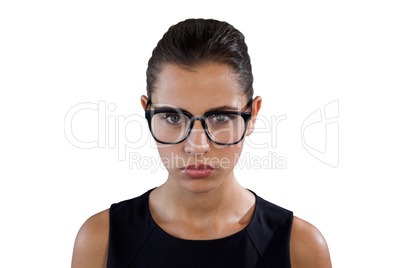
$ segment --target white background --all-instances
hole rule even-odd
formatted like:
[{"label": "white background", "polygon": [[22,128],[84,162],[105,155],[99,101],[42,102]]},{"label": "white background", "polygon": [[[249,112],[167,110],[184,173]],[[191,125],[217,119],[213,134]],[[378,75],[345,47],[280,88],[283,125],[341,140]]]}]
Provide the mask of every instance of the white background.
[{"label": "white background", "polygon": [[[191,4],[187,1],[2,1],[0,5],[0,138],[1,218],[0,225],[1,267],[70,267],[74,238],[80,227],[88,217],[109,207],[112,203],[137,196],[163,183],[167,174],[163,168],[151,173],[150,168],[130,168],[128,159],[119,161],[118,149],[107,143],[104,148],[85,149],[74,147],[65,136],[65,116],[72,107],[81,103],[113,103],[117,110],[107,113],[111,120],[136,115],[138,123],[124,125],[116,142],[145,140],[145,145],[125,151],[137,153],[148,160],[159,156],[146,130],[140,105],[140,96],[145,93],[145,69],[153,48],[170,25],[191,17],[213,18],[230,22],[245,35],[253,65],[255,94],[263,97],[262,117],[286,115],[277,128],[277,146],[263,149],[247,145],[242,152],[263,157],[270,151],[286,159],[286,169],[260,168],[246,168],[236,171],[240,183],[265,199],[291,210],[298,216],[314,224],[324,235],[329,246],[334,267],[397,267],[399,262],[401,231],[400,163],[401,139],[401,110],[400,99],[402,66],[401,7],[398,1],[274,1],[258,5],[251,1],[201,1]],[[301,125],[311,113],[334,101],[339,101],[339,166],[332,167],[311,156],[301,144]],[[97,140],[97,113],[88,109],[86,113],[77,113],[72,127],[77,138],[87,141]],[[271,142],[271,134],[260,132],[251,137],[254,143]],[[326,136],[321,124],[314,132],[321,131],[311,142],[317,148]],[[106,129],[112,133],[114,129],[111,123]],[[257,127],[265,129],[260,121]]]}]

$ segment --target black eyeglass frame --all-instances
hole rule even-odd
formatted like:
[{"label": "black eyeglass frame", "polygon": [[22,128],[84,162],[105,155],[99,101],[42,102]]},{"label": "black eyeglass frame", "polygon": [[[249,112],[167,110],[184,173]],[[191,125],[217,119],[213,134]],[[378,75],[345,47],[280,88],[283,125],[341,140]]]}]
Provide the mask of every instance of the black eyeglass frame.
[{"label": "black eyeglass frame", "polygon": [[[164,144],[178,144],[182,142],[187,139],[194,125],[194,121],[199,120],[201,121],[202,125],[207,136],[211,141],[219,145],[233,145],[237,144],[242,141],[245,135],[248,128],[248,124],[252,117],[252,112],[228,111],[214,111],[205,113],[202,117],[194,117],[191,113],[184,111],[178,109],[162,110],[145,110],[145,117],[148,122],[149,129],[154,139],[158,142]],[[180,113],[189,117],[190,119],[190,124],[188,128],[187,132],[183,139],[176,142],[166,142],[162,141],[155,137],[154,133],[153,133],[151,124],[152,118],[155,114],[162,113],[176,113],[174,112]],[[221,143],[213,140],[208,130],[206,122],[207,117],[214,114],[225,115],[225,114],[240,115],[243,119],[245,123],[245,128],[243,133],[241,137],[237,142],[231,143]],[[253,100],[250,100],[246,107],[250,106]],[[146,108],[152,103],[149,99]]]}]

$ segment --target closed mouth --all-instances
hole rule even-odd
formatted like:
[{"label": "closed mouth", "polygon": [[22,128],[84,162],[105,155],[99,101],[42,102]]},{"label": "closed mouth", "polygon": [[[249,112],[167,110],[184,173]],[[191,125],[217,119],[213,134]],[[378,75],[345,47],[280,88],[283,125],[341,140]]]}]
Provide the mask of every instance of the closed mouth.
[{"label": "closed mouth", "polygon": [[199,164],[197,165],[189,165],[183,168],[181,168],[182,170],[193,169],[209,169],[213,170],[214,168],[212,166],[203,164]]}]

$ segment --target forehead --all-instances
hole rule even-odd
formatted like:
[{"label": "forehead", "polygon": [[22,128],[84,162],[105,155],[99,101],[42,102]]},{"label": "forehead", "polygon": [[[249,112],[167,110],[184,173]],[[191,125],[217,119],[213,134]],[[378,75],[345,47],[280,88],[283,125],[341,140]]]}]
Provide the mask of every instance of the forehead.
[{"label": "forehead", "polygon": [[158,80],[155,86],[155,90],[152,96],[152,102],[156,104],[164,104],[173,105],[187,110],[193,113],[202,113],[209,108],[227,105],[237,107],[243,107],[247,101],[239,86],[233,73],[228,65],[223,64],[209,63],[190,70],[178,67],[177,65],[166,65],[158,76]]}]

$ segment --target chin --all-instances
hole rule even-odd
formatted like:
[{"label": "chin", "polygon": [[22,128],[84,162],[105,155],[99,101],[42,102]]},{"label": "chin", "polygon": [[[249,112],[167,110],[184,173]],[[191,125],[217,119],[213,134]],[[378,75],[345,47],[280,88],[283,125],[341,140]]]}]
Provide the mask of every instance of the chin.
[{"label": "chin", "polygon": [[202,178],[196,178],[186,177],[188,176],[183,177],[183,174],[180,174],[179,180],[180,181],[176,180],[176,184],[181,188],[186,191],[193,193],[207,193],[212,191],[219,187],[221,185],[222,181],[218,180],[216,176],[210,176]]}]

